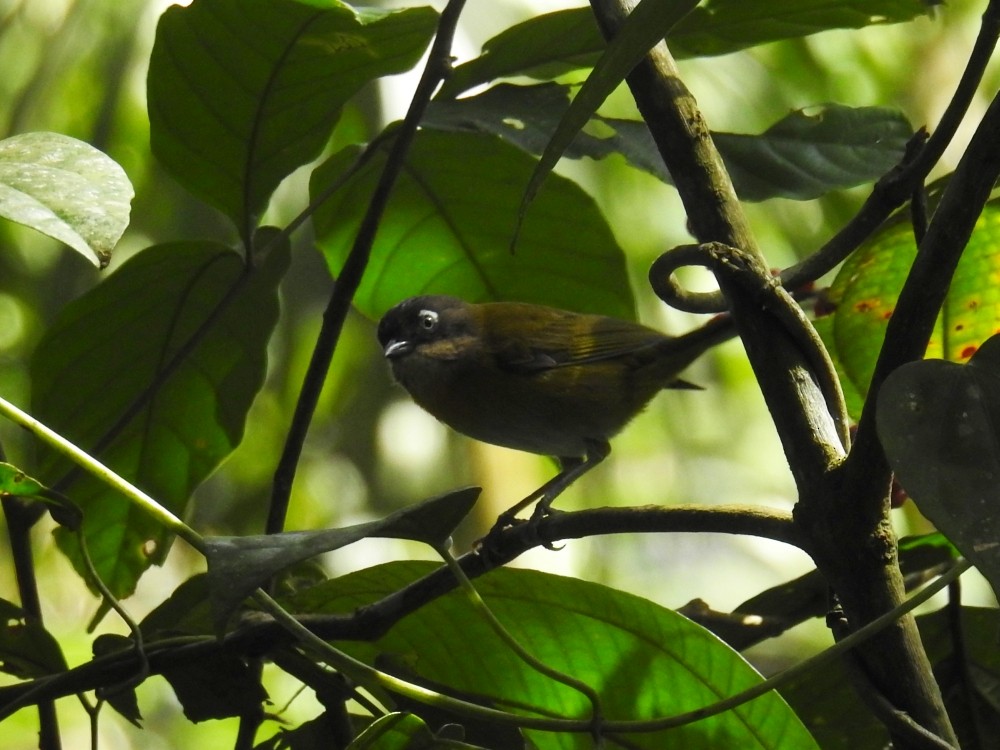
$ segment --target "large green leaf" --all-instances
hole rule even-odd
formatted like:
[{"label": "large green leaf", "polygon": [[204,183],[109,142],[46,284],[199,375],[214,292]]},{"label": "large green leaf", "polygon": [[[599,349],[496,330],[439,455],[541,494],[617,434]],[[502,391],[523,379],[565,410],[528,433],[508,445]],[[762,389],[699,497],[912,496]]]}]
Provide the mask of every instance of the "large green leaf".
[{"label": "large green leaf", "polygon": [[706,0],[679,24],[670,38],[671,50],[679,57],[720,55],[749,47],[785,39],[802,37],[833,29],[857,29],[875,25],[905,22],[928,13],[930,6],[940,4],[943,0],[822,0],[769,0],[765,2],[748,2],[744,0]]},{"label": "large green leaf", "polygon": [[[804,36],[835,28],[859,28],[876,23],[894,23],[907,21],[927,12],[927,6],[935,3],[922,0],[847,0],[832,3],[827,0],[776,0],[772,2],[748,2],[744,0],[707,0],[691,12],[670,31],[669,41],[671,52],[678,58],[725,54],[749,47],[778,40]],[[504,77],[527,75],[539,78],[550,78],[572,69],[592,66],[606,46],[588,6],[536,16],[503,32],[484,43],[481,56],[459,66],[442,89],[441,97],[453,97],[476,86]]]},{"label": "large green leaf", "polygon": [[[34,415],[83,448],[95,452],[100,459],[180,516],[193,490],[240,441],[246,413],[263,380],[266,367],[266,347],[278,314],[277,286],[290,259],[287,242],[279,245],[249,274],[240,255],[214,242],[182,242],[151,247],[129,260],[106,281],[62,310],[36,349],[31,365]],[[171,538],[157,523],[98,480],[74,472],[75,481],[56,484],[83,510],[88,545],[98,571],[114,593],[127,596],[144,569],[163,560]],[[65,460],[46,451],[36,472],[52,485],[70,469]],[[59,543],[79,565],[74,536],[62,534]],[[226,295],[233,295],[220,315],[208,320]],[[191,337],[205,325],[204,335],[195,342]],[[184,350],[177,366],[171,360]]]},{"label": "large green leaf", "polygon": [[[518,642],[545,664],[585,682],[599,693],[605,720],[644,719],[672,715],[705,706],[759,682],[761,677],[737,654],[704,629],[681,616],[638,597],[584,581],[525,570],[500,569],[474,582],[490,607]],[[364,660],[458,695],[474,696],[494,707],[529,716],[590,718],[591,707],[587,697],[534,671],[505,646],[460,592],[452,592],[403,619],[388,634],[371,644],[338,644]],[[782,698],[771,693],[729,712],[665,732],[628,735],[624,746],[640,748],[788,749],[803,750],[817,746]],[[322,584],[288,602],[293,612],[347,612],[390,593],[435,567],[427,562],[387,564]],[[593,737],[530,732],[530,740],[538,748],[592,748]]]},{"label": "large green leaf", "polygon": [[[902,287],[916,254],[916,248],[909,223],[902,217],[884,228],[844,263],[829,291],[829,302],[833,307],[832,340],[828,340],[852,385],[861,394],[866,394],[887,326]],[[1000,287],[994,282],[1000,268],[1000,201],[994,200],[987,204],[958,265],[926,355],[964,363],[974,354],[979,344],[1000,328]]]},{"label": "large green leaf", "polygon": [[129,224],[130,204],[134,194],[131,184],[121,167],[106,155],[86,143],[57,133],[38,132],[19,135],[0,141],[0,216],[28,226],[69,246],[103,269],[109,262],[113,248]]},{"label": "large green leaf", "polygon": [[[423,293],[450,293],[472,301],[512,299],[629,318],[635,315],[622,251],[594,201],[576,183],[555,175],[529,210],[514,253],[510,246],[522,193],[535,162],[531,157],[492,135],[418,132],[380,226],[367,271],[355,301],[360,310],[375,319],[402,298]],[[384,147],[322,204],[315,217],[318,242],[335,277],[339,274],[386,158]],[[353,149],[337,154],[314,172],[311,189],[314,198],[345,173],[357,155]]]},{"label": "large green leaf", "polygon": [[[832,104],[791,113],[761,134],[713,133],[713,138],[742,200],[757,201],[775,197],[810,200],[828,192],[875,180],[899,162],[913,129],[902,113],[886,108],[852,108]],[[569,104],[569,87],[553,83],[528,86],[500,84],[480,94],[462,99],[432,102],[421,126],[443,130],[494,133],[532,154],[541,154]],[[632,165],[672,184],[672,180],[644,122],[596,117],[595,121],[612,129],[610,133],[579,133],[566,149],[564,157],[600,159],[615,153],[623,155]]]},{"label": "large green leaf", "polygon": [[427,7],[397,11],[355,10],[335,0],[316,0],[308,4],[287,0],[197,0],[188,7],[172,6],[160,19],[150,61],[148,90],[151,142],[154,153],[187,188],[227,214],[246,236],[280,181],[298,167],[316,157],[325,144],[345,102],[369,80],[408,69],[418,60],[435,29],[436,13]]}]

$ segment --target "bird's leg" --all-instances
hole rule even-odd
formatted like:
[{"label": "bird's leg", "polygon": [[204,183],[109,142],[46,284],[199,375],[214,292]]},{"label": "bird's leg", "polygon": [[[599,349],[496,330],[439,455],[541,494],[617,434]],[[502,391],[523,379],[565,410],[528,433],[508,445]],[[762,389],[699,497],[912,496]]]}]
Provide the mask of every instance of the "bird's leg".
[{"label": "bird's leg", "polygon": [[574,457],[564,457],[559,459],[561,469],[558,474],[505,512],[499,517],[490,534],[515,524],[517,513],[537,501],[536,507],[532,515],[532,521],[551,514],[553,501],[575,481],[605,459],[610,454],[610,445],[605,440],[586,440],[586,458]]}]

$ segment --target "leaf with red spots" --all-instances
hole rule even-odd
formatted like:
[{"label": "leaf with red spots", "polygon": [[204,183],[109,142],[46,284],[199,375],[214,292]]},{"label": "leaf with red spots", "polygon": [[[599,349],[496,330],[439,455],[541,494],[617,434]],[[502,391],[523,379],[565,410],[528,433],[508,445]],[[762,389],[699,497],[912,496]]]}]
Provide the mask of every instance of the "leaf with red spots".
[{"label": "leaf with red spots", "polygon": [[[853,388],[866,394],[887,325],[916,252],[911,228],[904,216],[887,226],[844,263],[828,293],[828,301],[835,308],[824,338]],[[983,213],[958,266],[926,355],[958,362],[968,362],[981,342],[1000,330],[1000,215],[1000,201],[990,201]]]},{"label": "leaf with red spots", "polygon": [[986,340],[966,365],[936,360],[909,363],[890,374],[879,394],[877,409],[878,432],[893,470],[923,514],[932,521],[988,579],[995,592],[1000,592],[1000,334]]}]

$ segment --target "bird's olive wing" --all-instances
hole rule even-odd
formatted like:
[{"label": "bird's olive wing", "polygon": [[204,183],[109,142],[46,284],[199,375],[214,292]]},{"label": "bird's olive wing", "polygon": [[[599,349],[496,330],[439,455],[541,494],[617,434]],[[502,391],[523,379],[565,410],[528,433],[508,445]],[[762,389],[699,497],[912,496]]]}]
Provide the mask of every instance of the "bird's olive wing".
[{"label": "bird's olive wing", "polygon": [[510,371],[532,372],[604,361],[623,357],[652,355],[655,346],[668,338],[653,330],[637,324],[601,316],[564,313],[523,317],[493,332],[491,348],[499,366]]}]

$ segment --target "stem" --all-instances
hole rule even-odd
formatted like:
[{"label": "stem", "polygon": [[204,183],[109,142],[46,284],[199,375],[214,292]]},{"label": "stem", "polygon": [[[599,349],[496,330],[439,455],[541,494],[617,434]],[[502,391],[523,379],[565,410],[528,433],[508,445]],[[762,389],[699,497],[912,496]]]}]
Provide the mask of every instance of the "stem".
[{"label": "stem", "polygon": [[102,463],[37,420],[4,399],[0,397],[0,414],[27,430],[44,443],[123,495],[139,508],[151,516],[164,527],[186,541],[198,551],[204,553],[204,542],[202,537],[172,513],[147,494],[124,479]]},{"label": "stem", "polygon": [[434,92],[450,70],[451,51],[455,30],[466,0],[449,0],[439,19],[438,30],[425,67],[404,120],[398,128],[385,166],[360,226],[350,253],[335,284],[323,316],[322,324],[304,380],[284,448],[274,475],[270,508],[266,526],[266,533],[276,533],[283,530],[296,469],[304,444],[350,305],[364,274],[379,225],[396,181],[403,168],[406,154],[415,136],[417,127]]},{"label": "stem", "polygon": [[515,655],[531,668],[543,675],[583,694],[590,701],[592,708],[592,725],[595,736],[601,731],[601,718],[600,695],[589,685],[550,667],[535,657],[522,646],[506,628],[489,608],[462,569],[455,558],[445,546],[441,546],[436,549],[458,582],[472,608],[486,620],[492,630],[511,650]]}]

